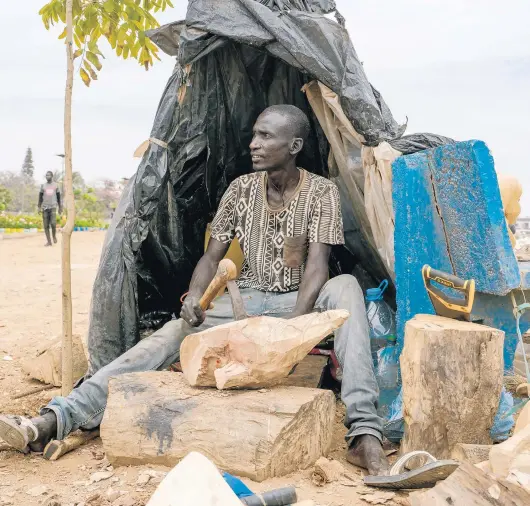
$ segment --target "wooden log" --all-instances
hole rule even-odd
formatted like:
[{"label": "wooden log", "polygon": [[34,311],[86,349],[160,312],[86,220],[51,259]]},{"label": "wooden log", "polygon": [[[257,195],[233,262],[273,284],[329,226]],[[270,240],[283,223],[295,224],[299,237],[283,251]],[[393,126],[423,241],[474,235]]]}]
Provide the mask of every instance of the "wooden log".
[{"label": "wooden log", "polygon": [[530,402],[528,402],[523,408],[518,417],[517,420],[514,431],[514,434],[516,434],[524,429],[530,425]]},{"label": "wooden log", "polygon": [[180,360],[185,377],[192,386],[215,386],[219,389],[234,388],[261,388],[276,385],[288,376],[289,372],[324,338],[342,325],[349,316],[348,310],[334,310],[321,313],[313,313],[288,320],[263,316],[233,322],[198,333],[189,335],[182,344],[180,352]]},{"label": "wooden log", "polygon": [[489,453],[493,445],[460,444],[455,445],[452,454],[452,458],[461,462],[467,462],[473,464],[478,464],[485,461],[489,460]]},{"label": "wooden log", "polygon": [[335,411],[335,398],[331,391],[293,387],[279,387],[265,391],[222,391],[190,387],[182,374],[167,372],[147,372],[121,375],[110,380],[109,397],[101,429],[101,436],[108,459],[113,463],[123,465],[161,464],[172,467],[191,451],[201,452],[222,470],[257,481],[290,473],[311,466],[330,449]]},{"label": "wooden log", "polygon": [[44,449],[43,456],[46,460],[55,461],[57,460],[66,454],[74,450],[79,448],[90,441],[100,436],[100,428],[89,431],[78,431],[78,433],[70,434],[65,440],[53,440],[48,443]]},{"label": "wooden log", "polygon": [[438,483],[433,489],[423,492],[414,493],[409,496],[410,506],[486,506],[490,505],[497,506],[521,506],[530,504],[530,494],[522,487],[502,480],[498,480],[491,475],[485,473],[476,467],[468,463],[464,463],[444,481]]},{"label": "wooden log", "polygon": [[449,459],[457,443],[488,445],[492,443],[489,432],[497,411],[503,382],[503,350],[504,332],[480,325],[429,315],[419,315],[407,322],[404,349],[400,359],[403,385],[403,406],[405,425],[405,433],[402,445],[403,453],[419,450],[427,451],[439,459]]},{"label": "wooden log", "polygon": [[[31,377],[40,381],[57,387],[61,387],[62,363],[62,338],[58,336],[51,344],[47,344],[45,348],[38,350],[34,356],[21,360],[21,366],[23,371]],[[86,372],[88,368],[88,363],[85,355],[80,336],[75,334],[72,336],[73,354],[73,378],[74,382],[80,379]]]},{"label": "wooden log", "polygon": [[494,474],[502,478],[506,478],[512,469],[530,474],[530,424],[501,444],[492,446],[489,457],[491,467]]}]

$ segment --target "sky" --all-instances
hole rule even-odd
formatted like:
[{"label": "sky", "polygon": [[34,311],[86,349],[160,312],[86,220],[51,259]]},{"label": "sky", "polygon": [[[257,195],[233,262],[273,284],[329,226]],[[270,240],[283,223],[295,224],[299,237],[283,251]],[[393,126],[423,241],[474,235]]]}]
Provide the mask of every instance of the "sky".
[{"label": "sky", "polygon": [[[530,215],[530,161],[525,157],[530,118],[530,2],[526,0],[383,0],[376,1],[337,0],[339,10],[347,20],[347,28],[371,82],[383,95],[397,121],[403,123],[408,118],[408,133],[431,132],[461,140],[480,139],[487,143],[495,157],[497,171],[518,177],[526,191],[522,200],[523,214]],[[37,178],[42,178],[47,170],[60,170],[62,160],[55,155],[63,152],[63,109],[66,68],[64,44],[56,38],[60,30],[46,31],[37,13],[46,0],[25,0],[4,6],[4,21],[0,35],[0,45],[3,49],[0,85],[0,170],[20,170],[28,145],[33,151]],[[106,57],[98,81],[86,88],[76,73],[73,105],[73,169],[80,171],[86,179],[131,177],[139,162],[132,157],[134,150],[148,137],[159,100],[173,67],[172,58],[161,54],[162,59],[148,73],[134,61],[124,61],[112,55],[109,45],[101,44]],[[186,0],[174,0],[175,8],[157,15],[160,24],[185,18]]]}]

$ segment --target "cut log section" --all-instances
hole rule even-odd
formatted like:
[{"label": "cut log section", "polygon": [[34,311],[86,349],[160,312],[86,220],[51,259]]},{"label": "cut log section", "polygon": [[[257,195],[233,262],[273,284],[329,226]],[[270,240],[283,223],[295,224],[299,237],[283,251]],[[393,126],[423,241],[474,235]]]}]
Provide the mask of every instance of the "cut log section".
[{"label": "cut log section", "polygon": [[350,315],[346,310],[334,310],[321,313],[313,313],[289,320],[263,316],[237,321],[187,336],[181,347],[180,354],[181,365],[186,378],[192,386],[215,386],[219,389],[234,388],[261,388],[276,385],[288,376],[293,367],[301,361],[320,341],[342,325]]},{"label": "cut log section", "polygon": [[485,473],[476,467],[468,463],[464,463],[444,481],[440,482],[432,489],[428,491],[414,493],[409,496],[411,506],[493,506],[521,506],[530,504],[530,494],[523,488],[515,484],[506,481],[498,480],[491,475]]},{"label": "cut log section", "polygon": [[418,450],[427,451],[439,459],[449,459],[457,443],[491,445],[490,430],[498,407],[503,381],[503,350],[504,332],[480,325],[429,315],[418,315],[406,324],[405,344],[401,359],[401,369],[403,385],[403,408],[405,424],[405,434],[402,444],[402,453]]},{"label": "cut log section", "polygon": [[191,388],[182,374],[167,372],[147,372],[121,375],[110,380],[108,401],[101,429],[101,436],[107,456],[112,463],[123,465],[161,464],[172,467],[192,451],[200,452],[225,471],[257,481],[286,474],[309,467],[329,451],[331,443],[335,409],[335,398],[331,391],[294,387],[279,387],[265,391],[220,391],[213,389]]}]

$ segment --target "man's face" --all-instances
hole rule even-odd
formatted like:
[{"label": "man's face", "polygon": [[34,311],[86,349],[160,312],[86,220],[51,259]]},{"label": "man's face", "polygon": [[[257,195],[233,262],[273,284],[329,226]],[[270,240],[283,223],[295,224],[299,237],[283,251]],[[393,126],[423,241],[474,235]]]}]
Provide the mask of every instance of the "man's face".
[{"label": "man's face", "polygon": [[51,173],[47,173],[46,176],[46,181],[49,183],[51,183],[53,178],[53,174]]},{"label": "man's face", "polygon": [[280,169],[286,166],[295,154],[292,149],[294,139],[292,128],[287,118],[277,113],[272,112],[263,114],[258,118],[253,130],[254,134],[250,147],[254,171],[271,171]]}]

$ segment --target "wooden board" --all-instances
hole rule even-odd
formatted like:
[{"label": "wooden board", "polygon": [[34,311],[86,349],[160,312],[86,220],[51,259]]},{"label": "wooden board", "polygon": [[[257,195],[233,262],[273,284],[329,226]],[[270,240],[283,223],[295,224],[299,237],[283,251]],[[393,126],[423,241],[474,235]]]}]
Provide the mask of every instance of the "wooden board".
[{"label": "wooden board", "polygon": [[465,462],[451,475],[445,480],[437,484],[433,489],[423,492],[414,493],[409,496],[410,506],[486,506],[490,505],[497,506],[522,506],[530,504],[530,494],[523,488],[509,482],[498,480],[490,474],[486,474],[475,466]]},{"label": "wooden board", "polygon": [[407,323],[404,349],[401,358],[401,369],[403,385],[403,406],[405,425],[405,434],[402,444],[402,453],[418,450],[427,451],[439,459],[449,459],[457,443],[491,445],[490,430],[498,407],[503,381],[503,332],[489,327],[430,315],[419,315]]},{"label": "wooden board", "polygon": [[202,453],[221,469],[257,481],[307,468],[328,452],[331,442],[335,410],[335,397],[331,391],[294,387],[278,387],[271,390],[255,391],[222,391],[190,387],[182,374],[167,372],[148,372],[121,375],[110,380],[108,401],[101,429],[101,436],[107,456],[112,463],[124,465],[157,464],[172,466],[193,450]]},{"label": "wooden board", "polygon": [[313,313],[289,320],[263,316],[237,321],[209,329],[199,333],[188,335],[180,347],[180,362],[185,376],[191,386],[215,386],[219,389],[234,388],[261,388],[276,385],[288,376],[293,367],[301,361],[320,341],[342,325],[350,315],[346,310],[334,310],[321,313]]}]

